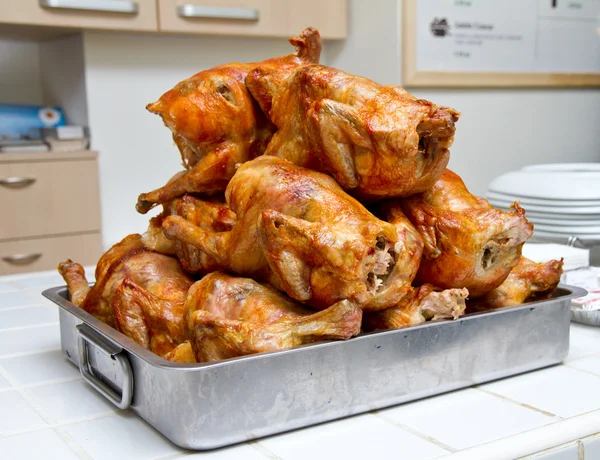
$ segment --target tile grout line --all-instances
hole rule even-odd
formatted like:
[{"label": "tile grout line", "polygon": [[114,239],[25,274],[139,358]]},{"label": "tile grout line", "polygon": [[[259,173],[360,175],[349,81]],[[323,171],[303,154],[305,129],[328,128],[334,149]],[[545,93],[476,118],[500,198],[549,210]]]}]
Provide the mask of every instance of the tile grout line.
[{"label": "tile grout line", "polygon": [[273,460],[281,460],[283,459],[273,452],[258,440],[252,440],[254,441],[249,441],[245,443],[247,445],[251,447],[259,452],[266,457]]},{"label": "tile grout line", "polygon": [[51,326],[56,326],[60,324],[58,320],[54,322],[42,323],[33,325],[25,326],[20,326],[9,328],[0,328],[0,333],[5,332],[10,332],[23,330],[32,329],[40,327]]},{"label": "tile grout line", "polygon": [[25,352],[11,353],[13,354],[0,355],[0,361],[6,359],[18,358],[19,357],[28,356],[36,354],[40,354],[52,352],[57,351],[62,351],[61,348],[48,348],[44,349],[40,349],[32,351]]},{"label": "tile grout line", "polygon": [[517,405],[522,407],[528,409],[535,411],[544,415],[558,419],[555,421],[564,420],[564,418],[558,415],[519,401],[511,398],[480,387],[481,386],[476,386],[472,388],[498,398]]},{"label": "tile grout line", "polygon": [[580,371],[585,373],[596,377],[600,377],[600,373],[596,373],[596,372],[571,366],[565,364],[565,366],[575,370]]},{"label": "tile grout line", "polygon": [[460,450],[444,443],[431,436],[427,435],[404,424],[393,420],[378,411],[373,411],[369,413],[393,425],[418,437],[429,442],[438,446],[451,453],[455,453]]},{"label": "tile grout line", "polygon": [[[0,375],[12,385],[17,392],[42,419],[46,424],[45,428],[49,428],[59,436],[70,450],[74,452],[78,457],[87,460],[93,459],[80,445],[75,442],[71,436],[59,427],[54,427],[57,423],[44,409],[36,404],[35,398],[28,392],[28,390],[21,387],[4,368],[0,363]],[[38,430],[30,430],[34,432]]]}]

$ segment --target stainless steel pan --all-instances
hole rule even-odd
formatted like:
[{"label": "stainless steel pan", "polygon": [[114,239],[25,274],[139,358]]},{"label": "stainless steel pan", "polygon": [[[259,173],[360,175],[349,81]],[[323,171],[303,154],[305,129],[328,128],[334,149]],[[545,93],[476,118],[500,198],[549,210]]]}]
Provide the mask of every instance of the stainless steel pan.
[{"label": "stainless steel pan", "polygon": [[174,443],[185,448],[203,450],[220,447],[430,396],[559,363],[567,356],[569,343],[570,299],[586,295],[583,289],[561,284],[553,298],[495,311],[468,315],[454,321],[432,322],[410,328],[365,334],[346,341],[323,342],[276,352],[264,353],[210,363],[192,365],[169,362],[152,353],[69,302],[66,287],[49,288],[42,294],[60,306],[60,324],[62,349],[67,358],[79,367],[84,379],[121,409],[129,407]]}]

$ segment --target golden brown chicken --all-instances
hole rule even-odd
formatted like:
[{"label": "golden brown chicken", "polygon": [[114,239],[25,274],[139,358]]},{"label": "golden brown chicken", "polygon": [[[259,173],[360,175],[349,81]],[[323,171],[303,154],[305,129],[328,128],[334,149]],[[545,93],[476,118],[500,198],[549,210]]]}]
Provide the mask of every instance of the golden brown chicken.
[{"label": "golden brown chicken", "polygon": [[416,267],[420,247],[413,234],[407,236],[404,222],[396,226],[378,219],[356,200],[346,194],[332,178],[322,173],[298,167],[287,161],[270,156],[263,156],[241,165],[227,187],[226,199],[237,220],[231,231],[218,233],[200,229],[179,216],[168,216],[162,224],[168,237],[197,247],[211,256],[225,269],[244,276],[250,276],[267,281],[296,300],[323,309],[343,299],[351,300],[367,310],[383,309],[396,304],[409,289]]},{"label": "golden brown chicken", "polygon": [[201,200],[190,195],[185,195],[163,204],[163,213],[151,219],[148,229],[142,236],[143,243],[149,249],[163,254],[176,255],[187,273],[209,273],[219,268],[218,263],[210,256],[191,245],[174,240],[169,240],[164,234],[162,227],[163,220],[170,215],[178,215],[204,230],[218,232],[231,230],[235,221],[235,215],[226,205],[222,197],[205,200]]},{"label": "golden brown chicken", "polygon": [[563,260],[553,260],[543,263],[536,263],[522,256],[517,266],[513,268],[509,275],[501,285],[484,296],[468,302],[468,309],[484,310],[518,305],[530,300],[542,299],[548,297],[556,288],[559,283],[562,274]]},{"label": "golden brown chicken", "polygon": [[[370,80],[321,65],[305,65],[297,68],[289,77],[280,81],[272,99],[270,118],[278,128],[265,153],[287,159],[298,165],[331,174],[344,189],[364,199],[406,196],[426,190],[438,179],[449,161],[449,148],[453,141],[458,112],[412,96],[400,87],[382,86]],[[260,100],[260,87],[271,88],[277,79],[259,66],[247,78],[247,84],[253,94]]]},{"label": "golden brown chicken", "polygon": [[433,187],[423,193],[398,201],[406,215],[423,238],[425,246],[416,280],[418,284],[428,283],[444,288],[467,288],[471,297],[479,297],[498,287],[506,278],[519,261],[523,244],[532,235],[533,226],[525,217],[525,211],[515,203],[512,212],[508,213],[494,208],[484,199],[473,196],[467,189],[460,177],[450,170],[446,170]]},{"label": "golden brown chicken", "polygon": [[467,289],[452,289],[440,290],[429,284],[414,289],[395,306],[381,311],[364,313],[363,327],[366,331],[394,329],[418,325],[430,320],[455,319],[464,314],[466,306],[465,301],[469,293]]},{"label": "golden brown chicken", "polygon": [[[275,130],[257,105],[245,86],[245,79],[249,71],[261,64],[267,71],[278,68],[284,75],[299,65],[306,63],[318,63],[321,50],[320,35],[316,29],[307,28],[298,36],[289,40],[297,49],[295,54],[271,59],[258,63],[231,63],[200,72],[192,77],[179,83],[156,101],[147,106],[148,110],[161,116],[166,126],[172,131],[174,140],[180,151],[185,168],[189,170],[159,189],[140,195],[136,207],[139,213],[146,213],[157,204],[166,202],[185,193],[200,193],[209,195],[223,192],[237,165],[256,157],[264,152]],[[265,101],[270,90],[265,90],[261,100]]]},{"label": "golden brown chicken", "polygon": [[115,328],[146,348],[161,356],[165,356],[188,339],[183,313],[186,294],[193,282],[183,271],[181,266],[176,259],[150,251],[144,247],[140,235],[134,234],[127,237],[107,251],[100,259],[96,268],[96,282],[90,290],[82,266],[69,260],[61,263],[58,268],[66,282],[73,302],[98,319]]},{"label": "golden brown chicken", "polygon": [[251,279],[234,277],[221,272],[215,272],[208,275],[193,285],[189,292],[186,304],[188,312],[189,329],[193,332],[193,344],[199,362],[212,361],[261,352],[278,350],[328,339],[347,339],[358,334],[361,326],[362,310],[357,306],[346,300],[341,301],[322,311],[316,313],[297,303],[267,285],[262,285]]}]

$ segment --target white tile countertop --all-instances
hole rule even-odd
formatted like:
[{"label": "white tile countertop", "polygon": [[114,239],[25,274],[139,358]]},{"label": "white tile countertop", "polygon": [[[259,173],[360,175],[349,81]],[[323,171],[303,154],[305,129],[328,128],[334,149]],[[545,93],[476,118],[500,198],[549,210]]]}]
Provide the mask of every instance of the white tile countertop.
[{"label": "white tile countertop", "polygon": [[463,390],[361,415],[206,453],[187,452],[174,445],[130,411],[117,409],[83,381],[77,369],[61,355],[57,307],[40,295],[43,289],[65,284],[57,273],[40,272],[31,274],[0,277],[0,459],[42,458],[47,459],[151,459],[204,458],[212,460],[229,459],[382,459],[428,459],[475,460],[529,458],[539,460],[600,460],[600,328],[571,324],[570,354],[563,364]]}]

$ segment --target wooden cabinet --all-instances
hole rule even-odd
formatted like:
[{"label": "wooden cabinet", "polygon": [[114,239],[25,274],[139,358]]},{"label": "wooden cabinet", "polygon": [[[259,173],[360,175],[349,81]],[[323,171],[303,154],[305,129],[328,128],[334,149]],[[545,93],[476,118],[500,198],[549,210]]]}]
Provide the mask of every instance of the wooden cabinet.
[{"label": "wooden cabinet", "polygon": [[69,258],[86,265],[94,265],[102,252],[100,209],[98,180],[97,157],[95,152],[84,152],[20,153],[3,153],[0,157],[0,236],[0,275],[14,273],[55,268],[60,261]]},{"label": "wooden cabinet", "polygon": [[84,29],[101,29],[143,31],[157,31],[156,0],[0,0],[0,23],[58,27]]},{"label": "wooden cabinet", "polygon": [[158,0],[159,24],[160,31],[176,33],[269,36],[289,37],[298,33],[307,26],[317,27],[323,38],[344,38],[347,34],[347,0],[305,0],[301,1],[269,0]]}]

